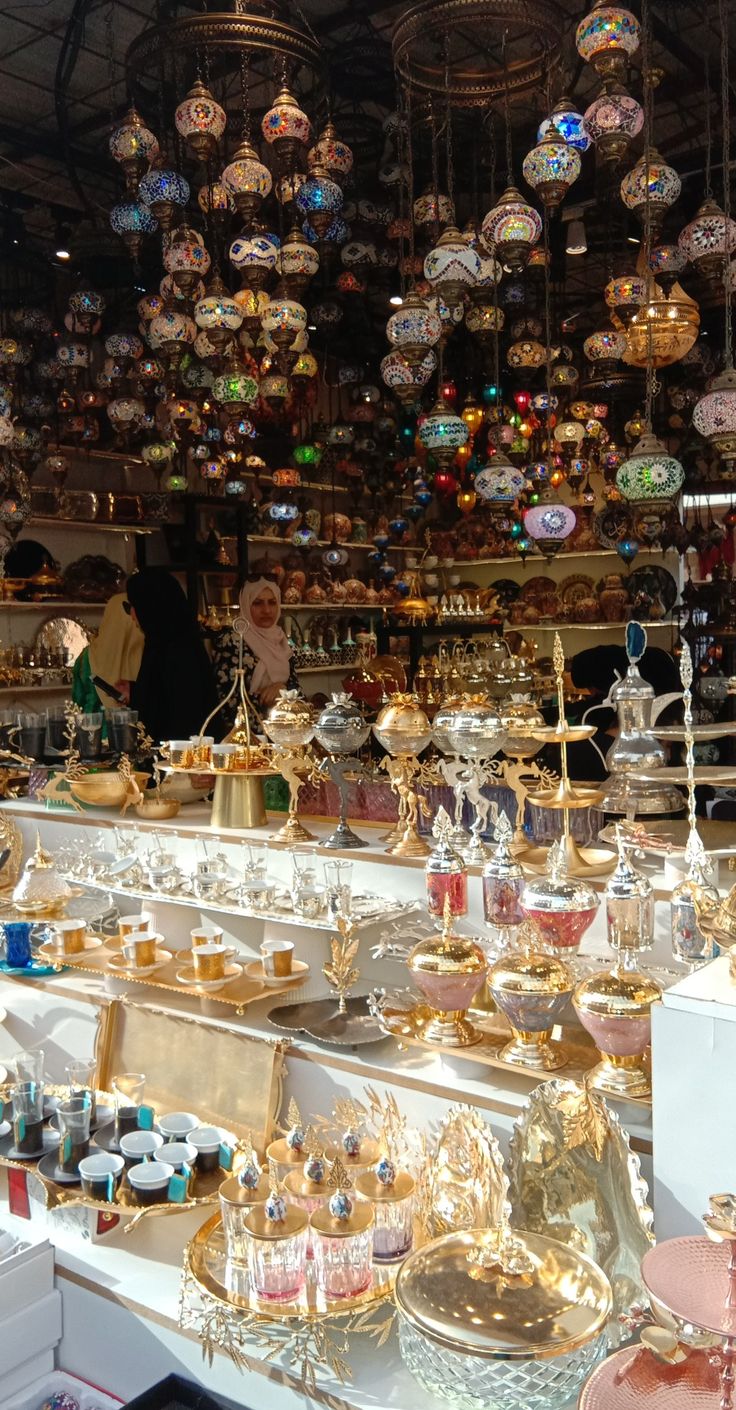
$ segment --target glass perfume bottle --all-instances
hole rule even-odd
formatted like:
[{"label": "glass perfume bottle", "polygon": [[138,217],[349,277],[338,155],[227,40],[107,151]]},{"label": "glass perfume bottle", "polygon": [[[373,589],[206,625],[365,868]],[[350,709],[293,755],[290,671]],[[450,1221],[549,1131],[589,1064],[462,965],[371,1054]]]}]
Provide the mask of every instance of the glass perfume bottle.
[{"label": "glass perfume bottle", "polygon": [[291,1301],[298,1297],[305,1285],[308,1216],[304,1211],[290,1204],[273,1186],[265,1202],[252,1208],[244,1221],[251,1281],[256,1296],[268,1302],[282,1302]]},{"label": "glass perfume bottle", "polygon": [[497,928],[501,933],[498,938],[500,948],[504,948],[511,940],[513,930],[524,922],[524,915],[519,903],[524,887],[523,872],[521,866],[511,853],[510,846],[513,836],[513,830],[506,814],[501,811],[494,829],[496,845],[491,856],[484,866],[482,876],[484,915],[486,924]]},{"label": "glass perfume bottle", "polygon": [[468,908],[468,887],[467,868],[463,859],[451,846],[453,824],[445,808],[439,807],[432,831],[436,844],[425,863],[427,906],[430,916],[442,917],[445,909],[445,898],[449,899],[450,913],[453,917],[466,915]]},{"label": "glass perfume bottle", "polygon": [[314,1212],[310,1218],[314,1256],[315,1273],[318,1287],[330,1299],[342,1299],[357,1296],[369,1289],[372,1279],[374,1216],[372,1205],[363,1201],[353,1201],[349,1192],[352,1188],[352,1183],[339,1157],[333,1162],[328,1179],[334,1192],[326,1205]]},{"label": "glass perfume bottle", "polygon": [[355,1182],[356,1195],[369,1202],[373,1208],[375,1223],[373,1234],[373,1258],[378,1261],[388,1262],[404,1257],[411,1249],[413,1238],[413,1217],[415,1181],[407,1171],[397,1171],[393,1162],[384,1156],[378,1163],[374,1172],[358,1176]]},{"label": "glass perfume bottle", "polygon": [[654,937],[654,894],[652,884],[646,876],[636,869],[631,859],[631,843],[627,843],[623,828],[616,824],[616,841],[618,857],[615,869],[605,886],[604,899],[608,942],[615,953],[636,952],[651,948]]}]

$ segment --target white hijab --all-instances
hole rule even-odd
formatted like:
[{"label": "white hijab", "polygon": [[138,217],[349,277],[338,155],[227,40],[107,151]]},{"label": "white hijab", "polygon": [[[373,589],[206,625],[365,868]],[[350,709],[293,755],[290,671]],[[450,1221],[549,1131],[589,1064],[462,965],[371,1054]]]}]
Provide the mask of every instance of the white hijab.
[{"label": "white hijab", "polygon": [[251,619],[251,604],[263,592],[269,592],[277,602],[280,616],[281,606],[281,594],[278,585],[261,577],[258,581],[246,583],[240,594],[240,616],[235,625],[236,630],[241,633],[245,644],[256,658],[256,664],[250,683],[250,691],[256,695],[263,686],[270,684],[284,684],[289,680],[291,648],[284,632],[277,624],[265,629],[257,628]]}]

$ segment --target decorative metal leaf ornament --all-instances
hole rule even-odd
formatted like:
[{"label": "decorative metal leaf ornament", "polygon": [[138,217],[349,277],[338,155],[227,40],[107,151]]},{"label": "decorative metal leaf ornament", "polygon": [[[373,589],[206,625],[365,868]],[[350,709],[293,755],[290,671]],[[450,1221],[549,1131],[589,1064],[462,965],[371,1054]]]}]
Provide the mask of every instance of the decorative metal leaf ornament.
[{"label": "decorative metal leaf ornament", "polygon": [[508,1182],[498,1144],[490,1128],[472,1108],[457,1106],[450,1108],[441,1122],[435,1139],[428,1138],[428,1159],[420,1183],[418,1203],[421,1209],[428,1237],[432,1238],[455,1230],[499,1227],[508,1221]]},{"label": "decorative metal leaf ornament", "polygon": [[628,1136],[601,1096],[574,1081],[550,1080],[533,1090],[515,1123],[510,1145],[511,1226],[545,1234],[591,1256],[611,1279],[615,1312],[608,1332],[614,1345],[628,1334],[620,1319],[646,1297],[640,1275],[640,1261],[653,1242],[653,1213],[647,1202],[648,1188],[642,1176],[638,1156],[631,1151]]}]

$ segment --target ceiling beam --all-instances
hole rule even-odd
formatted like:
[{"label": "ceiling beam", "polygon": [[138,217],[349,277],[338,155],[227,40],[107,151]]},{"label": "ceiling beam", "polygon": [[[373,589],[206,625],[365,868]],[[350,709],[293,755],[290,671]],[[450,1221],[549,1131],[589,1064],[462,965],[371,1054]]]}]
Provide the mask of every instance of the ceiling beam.
[{"label": "ceiling beam", "polygon": [[[67,165],[64,144],[52,135],[34,132],[29,128],[21,128],[0,119],[0,142],[9,144],[15,151],[31,156],[35,155],[59,163],[65,170]],[[70,154],[76,165],[88,172],[111,179],[114,175],[108,162],[94,153],[74,146]]]}]

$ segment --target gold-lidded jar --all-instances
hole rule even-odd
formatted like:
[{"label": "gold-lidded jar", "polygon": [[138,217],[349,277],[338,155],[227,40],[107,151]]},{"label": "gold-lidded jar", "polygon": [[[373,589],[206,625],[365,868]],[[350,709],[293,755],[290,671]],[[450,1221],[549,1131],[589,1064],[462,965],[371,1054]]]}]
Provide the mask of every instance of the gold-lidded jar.
[{"label": "gold-lidded jar", "polygon": [[282,689],[264,720],[264,730],[275,745],[288,749],[299,748],[309,743],[313,736],[316,717],[313,707],[295,690]]},{"label": "gold-lidded jar", "polygon": [[328,1179],[332,1193],[327,1203],[310,1215],[310,1226],[317,1285],[326,1297],[335,1300],[358,1296],[370,1287],[373,1275],[372,1262],[374,1215],[372,1206],[365,1202],[352,1200],[352,1182],[339,1156],[333,1162]]},{"label": "gold-lidded jar", "polygon": [[244,1222],[250,1277],[255,1295],[268,1303],[293,1302],[303,1291],[306,1280],[307,1236],[309,1217],[306,1212],[287,1202],[272,1183],[266,1202],[252,1207]]},{"label": "gold-lidded jar", "polygon": [[470,938],[452,933],[452,918],[448,899],[446,905],[442,932],[420,941],[409,954],[407,965],[417,987],[430,1006],[432,1014],[421,1035],[428,1041],[455,1047],[469,1046],[479,1042],[482,1036],[467,1020],[466,1013],[486,977],[488,962],[480,945]]},{"label": "gold-lidded jar", "polygon": [[567,1055],[562,1044],[552,1039],[552,1029],[560,1021],[574,990],[574,981],[568,966],[555,956],[528,948],[502,956],[491,968],[488,975],[488,988],[499,1009],[506,1017],[512,1029],[513,1039],[501,1050],[503,1060],[537,1071],[554,1071],[566,1063]]},{"label": "gold-lidded jar", "polygon": [[218,1191],[222,1223],[228,1260],[238,1265],[245,1265],[248,1261],[248,1246],[245,1224],[246,1217],[255,1206],[266,1202],[270,1191],[269,1179],[252,1158],[243,1165],[237,1175],[230,1176],[221,1184]]},{"label": "gold-lidded jar", "polygon": [[392,756],[420,754],[431,740],[431,727],[427,716],[415,695],[398,691],[390,697],[388,702],[379,713],[373,728],[374,735],[383,748]]},{"label": "gold-lidded jar", "polygon": [[400,1349],[407,1368],[431,1395],[465,1410],[529,1410],[561,1410],[574,1402],[575,1394],[606,1349],[605,1327],[611,1313],[612,1297],[608,1278],[590,1258],[555,1240],[527,1231],[474,1230],[449,1233],[410,1254],[399,1270],[395,1289]]},{"label": "gold-lidded jar", "polygon": [[620,962],[611,969],[596,973],[577,985],[573,1001],[580,1022],[590,1035],[601,1055],[601,1062],[587,1074],[587,1081],[600,1090],[622,1097],[645,1097],[651,1095],[651,1079],[647,1058],[651,1034],[651,1009],[662,997],[662,987],[649,975]]},{"label": "gold-lidded jar", "polygon": [[358,1176],[355,1182],[355,1190],[359,1198],[369,1202],[373,1209],[375,1220],[373,1235],[373,1258],[379,1262],[392,1262],[405,1257],[411,1248],[413,1240],[413,1217],[416,1183],[408,1171],[397,1170],[393,1162],[385,1155],[378,1163],[374,1171]]}]

